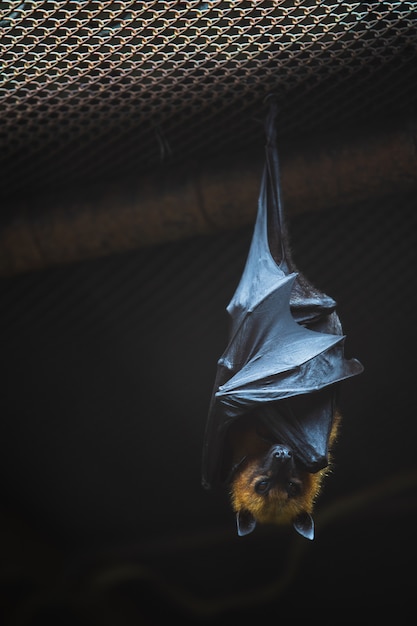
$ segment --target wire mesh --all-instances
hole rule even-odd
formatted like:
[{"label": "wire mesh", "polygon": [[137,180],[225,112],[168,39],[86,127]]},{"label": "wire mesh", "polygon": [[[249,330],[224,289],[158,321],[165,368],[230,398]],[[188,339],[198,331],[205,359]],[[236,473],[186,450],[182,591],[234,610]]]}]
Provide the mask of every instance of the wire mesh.
[{"label": "wire mesh", "polygon": [[415,105],[417,69],[417,2],[353,2],[320,0],[246,1],[225,0],[221,1],[153,2],[0,2],[0,17],[2,77],[0,87],[0,165],[4,178],[2,194],[10,195],[75,181],[135,175],[166,162],[182,162],[194,157],[203,158],[252,144],[262,137],[260,109],[267,93],[278,92],[283,102],[281,133],[293,135],[354,123],[380,115],[409,114]]}]

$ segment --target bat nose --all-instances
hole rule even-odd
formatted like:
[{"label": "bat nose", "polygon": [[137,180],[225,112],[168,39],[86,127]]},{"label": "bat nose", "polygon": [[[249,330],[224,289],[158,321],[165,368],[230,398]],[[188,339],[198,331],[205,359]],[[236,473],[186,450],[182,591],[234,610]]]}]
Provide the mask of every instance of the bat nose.
[{"label": "bat nose", "polygon": [[280,445],[275,445],[272,451],[272,456],[274,460],[279,461],[287,461],[291,459],[293,455],[292,451],[287,447],[283,445],[279,444]]}]

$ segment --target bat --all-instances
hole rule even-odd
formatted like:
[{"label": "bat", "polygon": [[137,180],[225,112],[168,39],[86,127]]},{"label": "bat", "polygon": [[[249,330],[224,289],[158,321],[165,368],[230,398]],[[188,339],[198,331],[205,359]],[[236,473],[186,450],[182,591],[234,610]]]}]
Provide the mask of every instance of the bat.
[{"label": "bat", "polygon": [[240,537],[251,533],[258,523],[291,524],[298,533],[309,539],[314,539],[313,507],[331,467],[331,450],[336,440],[341,419],[337,401],[341,382],[364,371],[362,364],[356,358],[348,359],[344,356],[345,337],[334,300],[313,286],[294,264],[283,208],[276,134],[277,103],[272,101],[266,117],[265,129],[266,135],[265,164],[260,187],[258,210],[246,263],[236,290],[227,308],[230,324],[228,345],[219,360],[204,435],[202,458],[202,484],[207,489],[221,487],[228,489]]}]

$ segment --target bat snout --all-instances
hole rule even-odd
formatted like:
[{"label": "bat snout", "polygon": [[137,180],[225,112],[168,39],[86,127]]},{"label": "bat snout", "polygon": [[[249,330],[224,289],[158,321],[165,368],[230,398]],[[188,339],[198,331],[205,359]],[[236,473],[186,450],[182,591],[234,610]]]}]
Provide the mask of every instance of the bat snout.
[{"label": "bat snout", "polygon": [[286,446],[281,444],[277,444],[272,447],[269,452],[268,457],[268,465],[275,466],[280,466],[284,464],[287,464],[293,460],[293,453],[291,449]]}]

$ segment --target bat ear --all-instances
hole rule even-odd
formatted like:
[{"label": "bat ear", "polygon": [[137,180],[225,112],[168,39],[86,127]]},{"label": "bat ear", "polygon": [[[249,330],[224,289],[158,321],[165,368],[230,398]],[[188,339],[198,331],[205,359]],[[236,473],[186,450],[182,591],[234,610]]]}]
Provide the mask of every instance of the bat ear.
[{"label": "bat ear", "polygon": [[256,520],[250,512],[246,510],[241,510],[236,513],[237,531],[239,536],[244,536],[250,533],[255,529],[256,525]]},{"label": "bat ear", "polygon": [[314,523],[313,519],[310,514],[306,512],[302,512],[294,519],[293,524],[294,528],[299,534],[308,539],[313,540],[314,538]]}]

